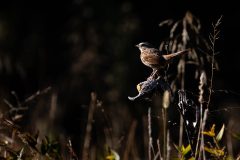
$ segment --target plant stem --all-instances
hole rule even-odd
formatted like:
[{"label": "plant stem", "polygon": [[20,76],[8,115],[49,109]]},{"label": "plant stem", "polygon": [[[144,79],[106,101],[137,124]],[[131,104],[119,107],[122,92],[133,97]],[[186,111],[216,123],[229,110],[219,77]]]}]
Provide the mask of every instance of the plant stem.
[{"label": "plant stem", "polygon": [[151,132],[152,134],[151,123],[151,109],[149,106],[148,113],[148,134],[149,138],[148,151],[148,159],[151,160],[151,155],[152,141]]},{"label": "plant stem", "polygon": [[218,28],[221,23],[222,15],[217,21],[215,24],[212,24],[213,28],[213,33],[209,35],[209,38],[212,46],[211,47],[212,54],[211,57],[211,74],[210,78],[209,93],[207,104],[207,108],[209,108],[210,103],[212,94],[213,80],[214,72],[215,56],[215,45],[216,41],[219,37],[218,36],[220,32],[220,30],[218,30]]}]

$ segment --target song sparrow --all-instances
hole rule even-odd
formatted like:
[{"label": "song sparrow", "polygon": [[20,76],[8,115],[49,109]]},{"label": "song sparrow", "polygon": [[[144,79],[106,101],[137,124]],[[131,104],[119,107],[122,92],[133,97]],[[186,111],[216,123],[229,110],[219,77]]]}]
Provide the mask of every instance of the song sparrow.
[{"label": "song sparrow", "polygon": [[188,52],[188,50],[185,50],[169,54],[164,54],[160,53],[160,51],[152,46],[152,45],[147,42],[142,42],[135,46],[138,47],[141,53],[140,56],[140,58],[143,64],[153,69],[153,72],[154,74],[157,70],[165,68],[167,64],[168,64],[172,61],[171,60],[178,56]]}]

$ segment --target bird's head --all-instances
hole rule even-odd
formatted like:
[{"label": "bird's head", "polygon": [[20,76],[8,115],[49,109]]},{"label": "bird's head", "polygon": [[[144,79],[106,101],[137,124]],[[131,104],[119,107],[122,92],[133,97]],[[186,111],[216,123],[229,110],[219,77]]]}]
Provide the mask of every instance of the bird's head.
[{"label": "bird's head", "polygon": [[146,42],[142,42],[136,45],[136,47],[137,47],[141,50],[148,48],[153,48],[153,47],[150,43]]}]

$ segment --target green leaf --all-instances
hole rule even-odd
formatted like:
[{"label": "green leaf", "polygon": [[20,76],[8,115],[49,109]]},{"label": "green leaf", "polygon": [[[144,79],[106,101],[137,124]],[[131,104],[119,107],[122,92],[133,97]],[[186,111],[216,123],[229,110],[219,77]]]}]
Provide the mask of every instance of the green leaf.
[{"label": "green leaf", "polygon": [[222,149],[212,148],[204,147],[204,150],[209,153],[210,153],[215,156],[220,157],[220,156],[224,156],[225,152],[224,153],[224,148]]},{"label": "green leaf", "polygon": [[222,139],[224,132],[225,126],[224,123],[221,129],[217,135],[216,138],[217,141],[220,141]]},{"label": "green leaf", "polygon": [[203,134],[211,137],[215,137],[215,124],[213,124],[210,131],[206,131],[202,132]]},{"label": "green leaf", "polygon": [[174,145],[174,146],[179,153],[181,153],[182,157],[186,156],[191,150],[191,145],[190,144],[185,148],[183,144],[181,147],[180,147],[175,144]]},{"label": "green leaf", "polygon": [[185,156],[188,152],[189,154],[189,152],[191,149],[190,143],[185,149],[183,146],[182,151],[182,155]]}]

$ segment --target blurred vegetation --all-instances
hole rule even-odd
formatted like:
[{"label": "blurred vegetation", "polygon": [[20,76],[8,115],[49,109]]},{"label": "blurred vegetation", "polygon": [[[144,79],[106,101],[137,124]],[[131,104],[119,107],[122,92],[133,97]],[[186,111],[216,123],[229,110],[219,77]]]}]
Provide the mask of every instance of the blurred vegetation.
[{"label": "blurred vegetation", "polygon": [[[223,152],[236,157],[239,153],[239,137],[240,129],[236,124],[239,120],[239,88],[237,76],[239,72],[238,61],[239,57],[237,44],[230,35],[240,35],[236,23],[232,29],[232,22],[237,19],[235,4],[215,8],[213,4],[203,5],[199,3],[187,2],[166,1],[160,6],[151,1],[143,3],[136,1],[115,1],[77,0],[58,2],[38,1],[13,1],[0,3],[0,145],[0,156],[4,158],[8,156],[12,159],[32,159],[41,157],[48,159],[82,159],[89,154],[93,160],[99,157],[107,159],[120,155],[121,159],[140,159],[148,156],[147,149],[148,133],[148,107],[152,106],[151,102],[142,101],[132,102],[126,98],[137,93],[135,85],[144,80],[151,70],[141,64],[138,51],[134,46],[138,43],[144,41],[149,41],[163,50],[167,44],[171,52],[178,49],[192,47],[203,55],[206,50],[202,47],[196,48],[197,43],[191,43],[193,37],[189,37],[189,43],[178,46],[171,45],[168,41],[178,40],[178,31],[171,37],[168,26],[158,27],[159,23],[166,19],[171,18],[174,22],[184,17],[189,9],[198,18],[201,25],[201,30],[197,30],[199,39],[208,36],[212,29],[211,24],[220,14],[224,14],[224,24],[222,28],[224,37],[220,37],[217,47],[220,53],[216,55],[216,59],[219,63],[220,71],[214,75],[213,88],[214,90],[210,108],[208,130],[214,124],[218,127],[215,131],[220,131],[222,124],[226,125],[225,137],[218,143],[224,143],[227,148]],[[210,65],[204,68],[205,59],[197,59],[198,65],[186,71],[191,74],[186,75],[185,89],[193,93],[198,90],[199,79],[191,80],[198,69],[198,76],[203,69],[209,72]],[[178,137],[179,121],[180,114],[174,105],[169,108],[169,126],[172,130],[170,135],[174,144],[178,143]],[[157,102],[152,109],[152,135],[155,140],[162,135],[160,122],[162,110],[158,105],[162,102]],[[177,69],[173,67],[169,69],[169,81],[173,82],[176,90],[181,88],[180,77],[176,77]],[[183,146],[182,150],[176,147],[173,154],[179,154],[187,149]],[[214,148],[216,143],[211,143],[209,153],[221,150]],[[227,12],[224,7],[232,10]],[[179,61],[175,61],[175,67]],[[232,70],[237,73],[232,74]],[[197,101],[197,97],[192,98]],[[218,154],[212,153],[213,156]]]}]

